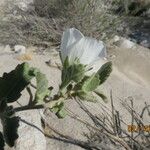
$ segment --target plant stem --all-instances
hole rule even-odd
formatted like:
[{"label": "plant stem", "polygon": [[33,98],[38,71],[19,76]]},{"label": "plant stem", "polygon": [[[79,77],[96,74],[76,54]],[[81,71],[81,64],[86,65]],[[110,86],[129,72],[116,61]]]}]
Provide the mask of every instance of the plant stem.
[{"label": "plant stem", "polygon": [[57,102],[63,101],[65,99],[63,97],[59,97],[58,95],[58,98],[56,94],[53,99],[53,101],[47,102],[49,103],[34,105],[28,105],[15,108],[14,109],[15,112],[23,111],[37,109],[41,109],[49,107],[48,108],[54,107],[52,106]]},{"label": "plant stem", "polygon": [[29,106],[25,106],[14,108],[15,113],[16,112],[29,110],[36,109],[43,109],[44,107],[44,105],[40,104],[42,105]]}]

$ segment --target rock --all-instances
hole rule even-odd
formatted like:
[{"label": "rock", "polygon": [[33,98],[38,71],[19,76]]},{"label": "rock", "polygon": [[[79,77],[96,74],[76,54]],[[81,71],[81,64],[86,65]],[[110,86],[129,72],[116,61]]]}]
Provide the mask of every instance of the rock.
[{"label": "rock", "polygon": [[21,54],[25,54],[26,52],[26,47],[21,45],[15,45],[14,48],[15,53]]},{"label": "rock", "polygon": [[9,6],[8,4],[9,7],[8,6],[9,9],[10,10],[18,8],[21,10],[26,12],[27,11],[30,9],[30,4],[34,3],[33,2],[33,0],[4,0],[7,1],[2,3],[2,4],[0,3],[1,6],[3,4],[4,6],[5,2],[6,4],[9,3]]},{"label": "rock", "polygon": [[150,33],[149,35],[150,31],[150,27],[149,29],[150,23],[150,19],[147,18],[146,20],[146,18],[144,19],[139,20],[139,22],[131,28],[130,34],[128,36],[132,39],[130,40],[134,41],[132,40],[137,41],[135,42],[145,47],[150,48]]},{"label": "rock", "polygon": [[28,9],[28,5],[24,2],[20,2],[19,1],[18,6],[22,11],[27,11]]},{"label": "rock", "polygon": [[121,38],[117,35],[115,35],[113,39],[113,42],[118,42],[120,39]]},{"label": "rock", "polygon": [[116,55],[109,55],[109,59],[113,59],[116,58]]},{"label": "rock", "polygon": [[19,1],[21,0],[16,0],[16,3],[19,8],[23,11],[27,12],[30,8],[31,10],[31,4],[32,4],[34,0],[23,0]]},{"label": "rock", "polygon": [[[18,138],[15,150],[46,150],[46,141],[45,137],[43,133],[40,132],[42,131],[41,122],[41,117],[38,110],[29,110],[31,111],[26,111],[18,113],[19,116],[29,124],[23,123],[25,122],[20,121],[20,125],[18,130],[19,138]],[[39,131],[40,129],[41,131]],[[29,125],[30,124],[32,125]],[[36,127],[38,128],[35,128]]]},{"label": "rock", "polygon": [[136,43],[133,42],[127,39],[123,39],[121,43],[120,42],[120,47],[130,49],[130,48],[134,48],[136,44]]},{"label": "rock", "polygon": [[124,48],[130,49],[131,48],[135,48],[136,47],[136,43],[131,41],[128,39],[121,37],[120,37],[116,35],[117,36],[113,36],[115,37],[111,40],[112,44],[113,44],[119,47]]},{"label": "rock", "polygon": [[16,59],[20,61],[28,61],[32,60],[33,56],[33,52],[29,49],[25,49],[27,48],[21,45],[16,45],[14,48],[15,52],[14,59]]},{"label": "rock", "polygon": [[17,10],[14,10],[13,13],[14,16],[18,15],[17,14]]},{"label": "rock", "polygon": [[148,40],[143,40],[143,42],[142,40],[140,44],[145,47],[149,47],[148,48],[150,47],[150,42],[149,44]]}]

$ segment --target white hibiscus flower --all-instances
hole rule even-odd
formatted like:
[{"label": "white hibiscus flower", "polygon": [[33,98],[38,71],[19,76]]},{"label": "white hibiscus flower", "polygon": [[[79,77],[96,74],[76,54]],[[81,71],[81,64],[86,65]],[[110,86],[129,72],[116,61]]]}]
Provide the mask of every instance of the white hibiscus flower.
[{"label": "white hibiscus flower", "polygon": [[61,48],[60,46],[61,52],[61,54],[62,62],[64,62],[67,56],[70,64],[71,64],[77,59],[79,60],[81,64],[87,65],[91,65],[98,60],[102,60],[105,59],[106,55],[106,49],[102,41],[99,41],[93,38],[88,37],[84,37],[84,35],[78,30],[74,28],[70,28],[72,29],[67,29],[63,34],[61,42]]},{"label": "white hibiscus flower", "polygon": [[63,34],[61,42],[61,46],[60,48],[61,50],[61,54],[62,64],[68,56],[69,64],[75,63],[73,62],[77,59],[78,59],[80,63],[86,65],[90,67],[98,61],[100,66],[99,66],[98,70],[106,61],[105,62],[106,56],[106,49],[104,43],[93,38],[87,37],[86,37],[78,30],[74,28],[69,28],[71,29],[67,29]]},{"label": "white hibiscus flower", "polygon": [[[61,93],[65,94],[64,93],[67,91],[67,88],[70,83],[76,83],[75,88],[71,87],[76,91],[76,94],[81,98],[85,97],[88,93],[92,94],[90,93],[95,90],[99,85],[106,81],[106,80],[110,74],[112,69],[111,66],[112,66],[111,62],[107,62],[106,57],[106,49],[104,43],[93,38],[87,37],[86,37],[78,30],[74,28],[71,28],[66,30],[63,34],[60,48],[61,50],[61,58],[63,66],[62,75],[62,84],[60,85]],[[77,86],[80,89],[76,89]]]}]

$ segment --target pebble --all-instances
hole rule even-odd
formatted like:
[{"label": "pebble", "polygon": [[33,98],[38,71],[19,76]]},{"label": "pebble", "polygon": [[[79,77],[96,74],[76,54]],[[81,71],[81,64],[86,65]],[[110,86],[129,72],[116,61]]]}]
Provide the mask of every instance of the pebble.
[{"label": "pebble", "polygon": [[26,47],[21,45],[15,45],[14,48],[15,53],[21,54],[25,54],[26,52]]},{"label": "pebble", "polygon": [[127,39],[123,39],[123,40],[120,45],[121,47],[131,49],[129,48],[134,48],[135,46],[137,44]]},{"label": "pebble", "polygon": [[120,39],[120,37],[116,35],[115,35],[113,39],[113,42],[118,42]]}]

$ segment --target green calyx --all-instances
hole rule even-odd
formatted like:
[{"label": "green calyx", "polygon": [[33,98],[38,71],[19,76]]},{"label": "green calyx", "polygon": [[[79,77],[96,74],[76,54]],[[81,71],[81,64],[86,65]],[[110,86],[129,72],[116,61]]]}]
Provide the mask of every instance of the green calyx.
[{"label": "green calyx", "polygon": [[65,91],[68,85],[73,82],[77,83],[81,81],[85,75],[85,68],[86,66],[82,64],[81,65],[77,59],[73,64],[69,64],[68,57],[67,57],[64,62],[63,67],[61,79],[62,79],[62,84],[60,85],[60,89],[61,91]]},{"label": "green calyx", "polygon": [[67,114],[67,112],[65,110],[64,106],[64,102],[62,101],[58,102],[56,102],[52,108],[50,108],[51,111],[55,113],[57,117],[61,119],[61,118],[65,118]]}]

